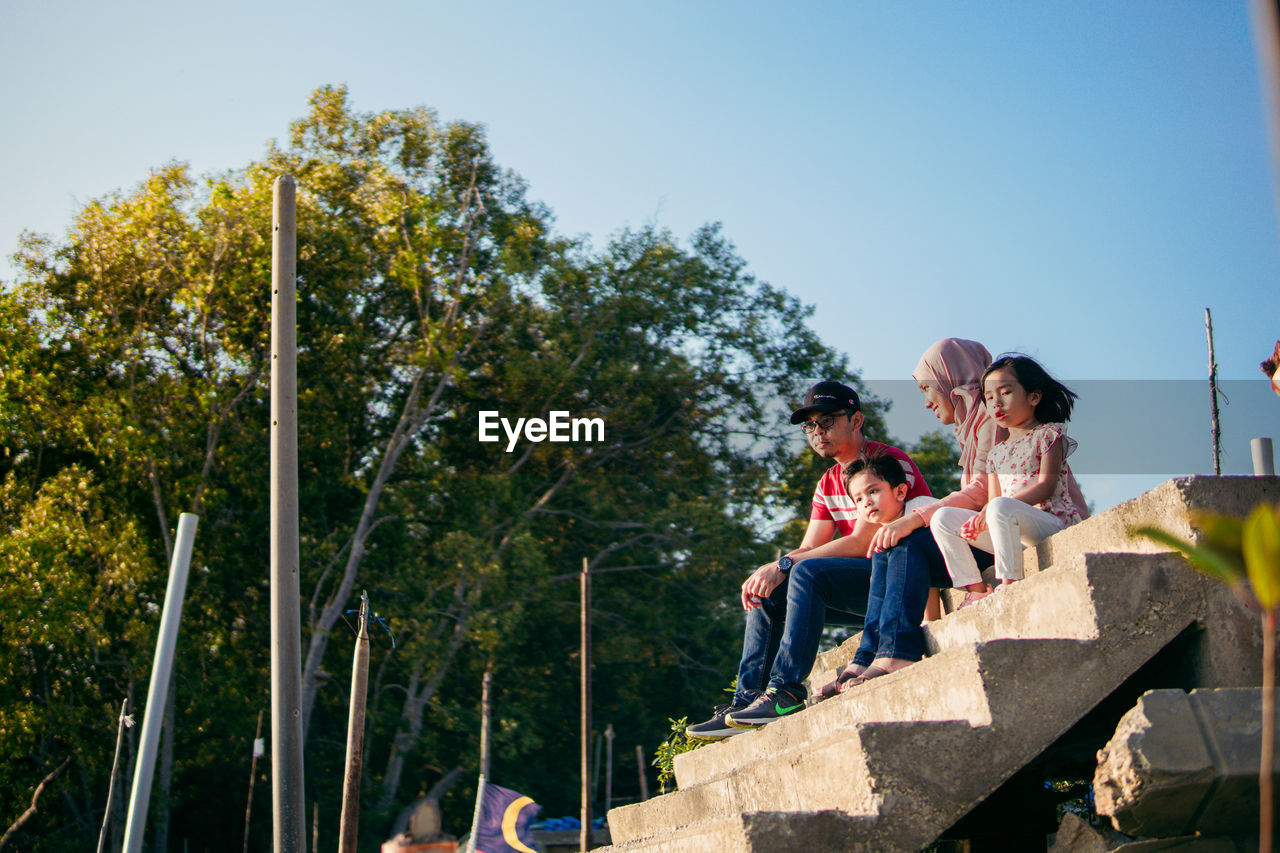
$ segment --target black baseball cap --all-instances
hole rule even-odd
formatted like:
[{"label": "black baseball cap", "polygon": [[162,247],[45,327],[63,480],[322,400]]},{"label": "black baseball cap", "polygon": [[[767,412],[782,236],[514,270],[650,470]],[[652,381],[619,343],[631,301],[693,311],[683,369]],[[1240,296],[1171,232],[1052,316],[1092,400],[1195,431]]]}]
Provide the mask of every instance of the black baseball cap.
[{"label": "black baseball cap", "polygon": [[815,413],[830,413],[843,411],[854,412],[860,411],[860,401],[856,391],[841,383],[834,381],[823,381],[812,386],[805,395],[802,407],[793,412],[790,419],[791,424],[799,424]]}]

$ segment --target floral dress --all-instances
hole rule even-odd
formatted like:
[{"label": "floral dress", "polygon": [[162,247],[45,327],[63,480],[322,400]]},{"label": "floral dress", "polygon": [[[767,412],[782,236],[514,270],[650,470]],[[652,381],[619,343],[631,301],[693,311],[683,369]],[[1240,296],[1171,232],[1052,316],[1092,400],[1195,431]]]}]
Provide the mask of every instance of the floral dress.
[{"label": "floral dress", "polygon": [[[1064,459],[1057,481],[1049,498],[1034,506],[1059,518],[1068,526],[1079,522],[1089,515],[1086,508],[1078,505],[1071,495],[1074,479],[1066,460],[1076,449],[1078,443],[1066,435],[1066,425],[1062,423],[1043,423],[1019,438],[1010,438],[992,448],[987,458],[987,474],[998,477],[1001,495],[1011,495],[1038,482],[1041,458],[1059,440],[1066,441]],[[1077,485],[1073,491],[1080,493]]]}]

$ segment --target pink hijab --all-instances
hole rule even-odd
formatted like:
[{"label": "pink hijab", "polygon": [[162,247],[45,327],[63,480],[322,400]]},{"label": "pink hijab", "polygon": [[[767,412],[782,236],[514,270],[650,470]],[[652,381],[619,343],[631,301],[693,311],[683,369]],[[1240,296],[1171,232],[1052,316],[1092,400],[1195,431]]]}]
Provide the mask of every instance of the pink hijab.
[{"label": "pink hijab", "polygon": [[921,357],[912,375],[918,383],[936,385],[943,395],[951,399],[955,414],[954,435],[961,448],[962,487],[985,473],[986,456],[993,445],[1007,438],[1007,431],[998,427],[989,417],[982,399],[981,376],[992,361],[989,351],[979,342],[955,338],[945,338],[931,345]]}]

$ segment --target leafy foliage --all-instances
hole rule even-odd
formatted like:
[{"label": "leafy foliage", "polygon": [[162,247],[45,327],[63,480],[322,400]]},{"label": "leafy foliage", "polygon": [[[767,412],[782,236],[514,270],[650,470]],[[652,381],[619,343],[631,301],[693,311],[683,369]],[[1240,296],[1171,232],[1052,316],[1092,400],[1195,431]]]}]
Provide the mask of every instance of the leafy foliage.
[{"label": "leafy foliage", "polygon": [[1274,508],[1262,504],[1253,510],[1243,524],[1241,545],[1250,585],[1262,608],[1267,611],[1274,611],[1280,603],[1280,505]]},{"label": "leafy foliage", "polygon": [[934,496],[942,497],[960,488],[960,456],[954,438],[941,430],[935,430],[920,437],[918,441],[903,448],[911,457],[930,486]]},{"label": "leafy foliage", "polygon": [[1244,522],[1240,519],[1208,512],[1198,512],[1193,515],[1192,522],[1202,533],[1199,543],[1189,543],[1163,529],[1149,526],[1135,528],[1133,535],[1147,538],[1171,548],[1179,553],[1197,570],[1229,585],[1241,592],[1246,575],[1244,556]]},{"label": "leafy foliage", "polygon": [[679,719],[671,719],[670,735],[656,748],[653,764],[658,768],[658,780],[660,793],[666,793],[668,783],[672,783],[674,788],[674,759],[676,755],[682,754],[712,743],[713,741],[689,737],[686,731],[689,722],[686,716]]},{"label": "leafy foliage", "polygon": [[[255,716],[268,702],[267,468],[271,185],[282,171],[298,179],[299,450],[308,800],[321,802],[321,835],[333,835],[342,777],[350,648],[341,617],[364,587],[398,643],[375,651],[369,697],[361,846],[380,843],[395,812],[456,765],[475,768],[480,674],[496,668],[492,778],[533,795],[553,814],[576,810],[576,732],[564,723],[566,706],[577,707],[577,573],[584,557],[593,570],[595,720],[613,722],[621,744],[656,742],[673,707],[700,705],[734,666],[742,619],[732,600],[743,571],[771,556],[770,521],[806,512],[815,466],[785,421],[783,401],[802,392],[795,377],[857,376],[803,324],[810,311],[780,289],[754,279],[716,225],[682,242],[656,227],[618,233],[599,249],[554,235],[548,210],[526,198],[523,181],[493,163],[480,127],[417,109],[357,114],[342,88],[322,87],[284,145],[238,171],[196,180],[180,162],[161,166],[137,187],[86,204],[61,240],[26,234],[18,253],[22,278],[0,292],[0,583],[16,609],[0,638],[0,773],[9,783],[0,804],[7,815],[68,751],[78,756],[48,811],[22,829],[24,850],[88,846],[100,826],[120,699],[140,694],[151,657],[173,521],[182,510],[201,515],[175,667],[171,844],[218,850],[239,844]],[[480,443],[478,412],[536,419],[558,410],[605,422],[603,441]],[[456,830],[467,822],[473,787],[451,791],[444,807]],[[259,801],[250,845],[266,850],[270,823]],[[875,401],[866,401],[869,435],[885,435]],[[132,740],[120,764],[133,768]]]}]

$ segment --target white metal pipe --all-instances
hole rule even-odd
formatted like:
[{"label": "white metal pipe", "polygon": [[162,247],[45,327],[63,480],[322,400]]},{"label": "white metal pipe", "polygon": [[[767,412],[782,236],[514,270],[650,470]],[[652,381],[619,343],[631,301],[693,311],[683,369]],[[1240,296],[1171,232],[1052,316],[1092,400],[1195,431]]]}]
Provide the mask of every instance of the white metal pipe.
[{"label": "white metal pipe", "polygon": [[181,513],[179,520],[176,541],[172,557],[155,656],[150,681],[141,736],[141,743],[136,762],[125,833],[124,850],[128,853],[140,853],[144,835],[155,761],[164,709],[172,672],[173,660],[198,517],[190,513]]}]

